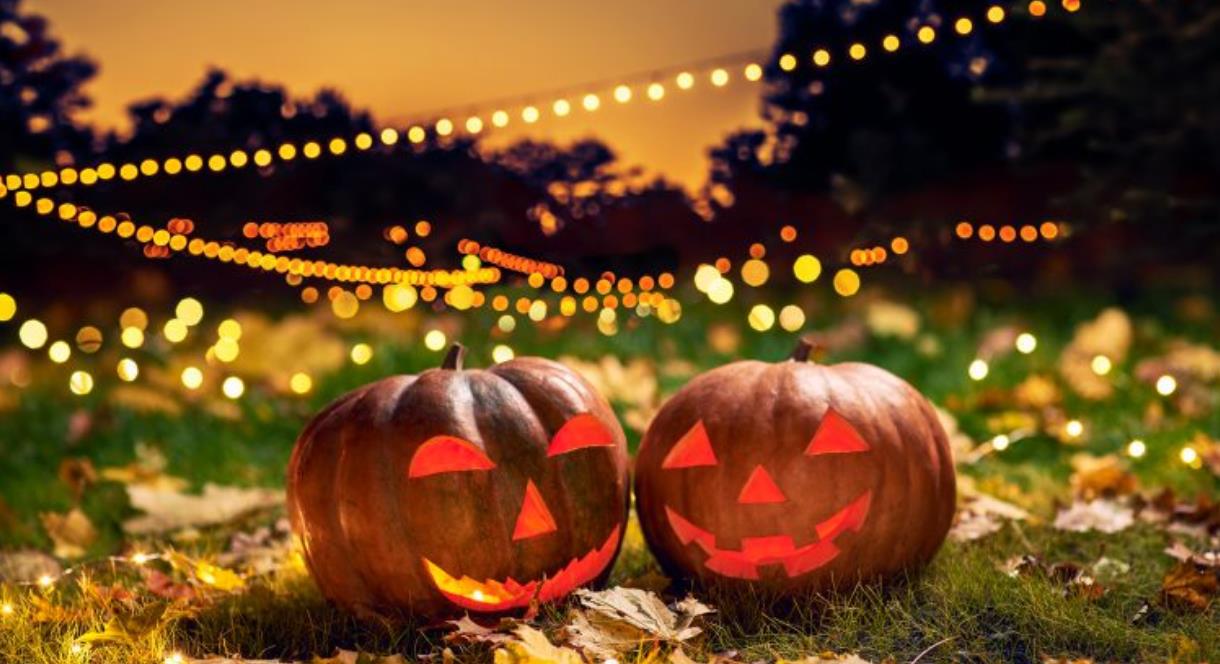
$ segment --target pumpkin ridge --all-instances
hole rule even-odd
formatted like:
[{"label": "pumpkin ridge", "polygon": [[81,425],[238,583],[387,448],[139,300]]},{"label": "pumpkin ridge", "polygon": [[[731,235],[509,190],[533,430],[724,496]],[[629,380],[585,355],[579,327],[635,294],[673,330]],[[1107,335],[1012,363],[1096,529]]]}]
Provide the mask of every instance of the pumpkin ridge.
[{"label": "pumpkin ridge", "polygon": [[[306,441],[307,445],[301,448],[298,455],[295,450],[290,464],[291,474],[297,481],[290,482],[289,486],[297,485],[304,488],[303,496],[300,489],[290,491],[289,503],[303,533],[302,541],[306,543],[306,559],[312,570],[314,555],[341,560],[346,559],[347,544],[341,538],[337,545],[334,538],[320,537],[316,531],[302,515],[303,508],[302,501],[306,504],[316,503],[322,506],[323,525],[335,530],[339,523],[338,511],[334,502],[325,496],[314,496],[313,484],[301,480],[307,465],[320,465],[319,471],[327,475],[329,481],[318,483],[318,491],[332,490],[335,483],[337,464],[322,464],[311,457],[316,454],[323,434],[333,440],[338,436],[343,428],[343,421],[335,419],[341,414],[346,414],[364,395],[367,390],[363,389],[343,396],[331,403],[301,434],[301,439]],[[368,589],[362,578],[354,576],[346,566],[336,579],[350,600],[357,602],[368,596]],[[336,459],[342,448],[340,440],[330,444]]]}]

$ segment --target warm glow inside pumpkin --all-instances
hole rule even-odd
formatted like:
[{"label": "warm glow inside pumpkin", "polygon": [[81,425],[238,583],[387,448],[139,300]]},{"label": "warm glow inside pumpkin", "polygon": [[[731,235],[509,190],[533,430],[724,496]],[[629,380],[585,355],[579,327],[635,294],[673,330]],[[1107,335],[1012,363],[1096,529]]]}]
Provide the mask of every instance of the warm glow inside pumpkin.
[{"label": "warm glow inside pumpkin", "polygon": [[910,386],[879,368],[858,364],[824,367],[807,362],[808,345],[800,346],[791,361],[776,364],[737,362],[698,377],[664,404],[645,436],[636,463],[637,507],[645,535],[662,565],[672,575],[720,583],[761,583],[781,591],[830,587],[838,581],[888,575],[926,561],[944,539],[953,511],[955,486],[946,439],[929,404]]},{"label": "warm glow inside pumpkin", "polygon": [[462,371],[458,346],[440,370],[382,380],[346,396],[318,415],[299,439],[289,471],[289,509],[304,544],[306,559],[324,594],[343,605],[377,611],[402,609],[431,616],[470,611],[501,612],[555,599],[607,575],[623,534],[627,499],[625,439],[607,404],[583,379],[555,362],[523,357],[485,371]]}]

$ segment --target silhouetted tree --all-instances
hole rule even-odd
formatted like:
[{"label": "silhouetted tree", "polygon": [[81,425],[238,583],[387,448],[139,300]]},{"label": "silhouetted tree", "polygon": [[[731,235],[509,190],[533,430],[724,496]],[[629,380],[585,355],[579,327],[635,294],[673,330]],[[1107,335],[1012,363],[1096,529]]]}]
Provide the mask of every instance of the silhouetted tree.
[{"label": "silhouetted tree", "polygon": [[[724,182],[735,177],[763,178],[780,187],[805,191],[823,191],[832,186],[851,186],[868,197],[916,186],[975,165],[1004,159],[1009,154],[1010,116],[1004,106],[977,104],[973,96],[977,83],[986,76],[996,76],[997,54],[978,30],[967,38],[949,38],[951,20],[963,13],[977,14],[978,3],[958,0],[898,0],[886,2],[851,0],[794,0],[781,7],[779,36],[771,62],[788,53],[796,57],[798,65],[790,72],[773,65],[766,70],[767,91],[763,111],[769,130],[738,133],[714,151],[713,180]],[[930,45],[920,44],[916,35],[922,26],[935,26],[942,35]],[[868,53],[861,62],[848,61],[848,48],[854,43],[864,44]],[[903,45],[897,53],[887,53],[880,47],[884,36],[893,34]],[[813,63],[813,54],[821,48],[832,54],[831,66],[821,67]]]},{"label": "silhouetted tree", "polygon": [[7,170],[34,170],[54,162],[67,163],[72,154],[87,151],[91,141],[91,131],[76,124],[74,114],[90,105],[90,101],[80,88],[97,73],[97,66],[84,56],[64,56],[60,43],[50,35],[46,18],[21,11],[20,0],[0,0],[0,168]]}]

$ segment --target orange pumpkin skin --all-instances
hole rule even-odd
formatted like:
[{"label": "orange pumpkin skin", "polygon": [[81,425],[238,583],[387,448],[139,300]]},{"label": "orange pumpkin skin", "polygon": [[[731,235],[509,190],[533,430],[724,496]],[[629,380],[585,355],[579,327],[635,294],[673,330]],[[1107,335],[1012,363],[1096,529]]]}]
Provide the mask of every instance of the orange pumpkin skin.
[{"label": "orange pumpkin skin", "polygon": [[636,504],[643,532],[655,556],[669,575],[712,585],[760,587],[779,595],[826,590],[848,583],[891,576],[928,562],[946,537],[955,508],[955,472],[945,433],[928,401],[906,382],[875,366],[855,362],[823,367],[807,361],[810,346],[803,342],[790,360],[776,364],[741,360],[697,377],[665,403],[645,434],[636,459]]},{"label": "orange pumpkin skin", "polygon": [[431,620],[469,612],[502,613],[562,597],[578,586],[603,582],[608,574],[624,533],[628,498],[626,439],[607,402],[583,379],[559,363],[537,358],[519,358],[482,371],[461,369],[461,347],[456,345],[442,368],[378,381],[341,397],[317,415],[298,437],[287,472],[288,512],[313,577],[327,599],[362,614],[412,615]]}]

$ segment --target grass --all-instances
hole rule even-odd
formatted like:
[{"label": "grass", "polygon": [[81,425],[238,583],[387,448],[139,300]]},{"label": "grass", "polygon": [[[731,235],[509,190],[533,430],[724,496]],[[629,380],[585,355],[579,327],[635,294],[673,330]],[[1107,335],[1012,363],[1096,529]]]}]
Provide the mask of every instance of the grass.
[{"label": "grass", "polygon": [[[1171,409],[1155,427],[1144,424],[1152,389],[1130,379],[1134,359],[1114,367],[1124,386],[1107,402],[1087,402],[1065,391],[1061,408],[1088,422],[1089,434],[1080,446],[1066,446],[1044,434],[1034,434],[1000,454],[961,469],[982,487],[1031,508],[1044,521],[1015,525],[975,543],[948,543],[925,571],[881,586],[864,586],[836,595],[779,601],[712,590],[695,592],[718,609],[690,654],[735,651],[743,662],[829,651],[853,652],[869,660],[1011,662],[1037,662],[1046,656],[1080,656],[1102,661],[1220,661],[1220,613],[1180,614],[1158,608],[1155,601],[1170,560],[1162,552],[1170,536],[1146,524],[1113,535],[1062,533],[1045,524],[1057,501],[1070,499],[1068,459],[1077,452],[1113,453],[1136,433],[1148,442],[1149,455],[1134,466],[1144,488],[1172,487],[1182,494],[1217,493],[1217,478],[1176,462],[1178,446],[1198,432],[1220,437],[1220,409],[1188,417]],[[36,367],[34,386],[20,393],[0,417],[0,551],[51,548],[38,514],[74,506],[71,489],[57,477],[64,458],[85,458],[99,469],[131,463],[137,441],[161,450],[169,463],[164,472],[201,484],[279,486],[295,434],[311,412],[348,389],[391,373],[412,372],[436,364],[439,355],[410,342],[419,330],[396,336],[344,328],[344,339],[374,341],[374,361],[319,376],[308,398],[287,398],[254,388],[237,404],[176,396],[185,408],[179,413],[143,412],[111,403],[106,382],[89,396],[70,400],[61,391],[63,367]],[[440,631],[415,625],[363,622],[327,605],[299,563],[254,579],[242,594],[219,594],[188,615],[171,616],[129,644],[72,650],[82,632],[101,629],[114,607],[92,598],[89,588],[117,581],[137,587],[140,579],[129,569],[92,565],[88,588],[67,580],[48,590],[0,583],[0,602],[13,605],[13,613],[0,616],[0,662],[160,662],[172,650],[196,656],[239,654],[247,658],[309,658],[342,649],[416,656],[446,647]],[[1010,305],[981,305],[965,323],[938,323],[930,313],[921,333],[940,348],[935,354],[919,350],[922,337],[901,341],[873,336],[834,359],[860,359],[879,364],[909,379],[939,404],[950,404],[963,429],[979,439],[992,434],[1012,406],[988,402],[988,391],[1009,389],[1033,372],[1053,374],[1059,350],[1070,340],[1073,323],[1095,314],[1105,302],[1078,293],[1039,301],[1037,310],[1019,310]],[[546,335],[522,324],[511,340],[519,355],[680,359],[701,370],[740,357],[778,359],[788,353],[792,334],[751,332],[724,318],[724,311],[691,306],[679,324],[667,327],[650,320],[611,339],[583,332]],[[119,524],[133,513],[121,485],[103,481],[86,490],[80,506],[101,533],[85,557],[95,561],[125,549],[161,550],[170,545],[204,558],[221,550],[234,530],[249,530],[273,516],[212,529],[190,543],[161,540],[129,541]],[[1012,578],[999,569],[1006,559],[1025,554],[1087,566],[1104,557],[1131,565],[1126,575],[1101,580],[1109,592],[1095,600],[1066,595],[1058,583],[1041,577]],[[1132,303],[1138,328],[1133,357],[1159,353],[1168,333],[1208,341],[1216,323],[1179,322],[1163,309],[1167,298],[1150,298],[1151,304]],[[997,358],[984,384],[971,383],[964,372],[986,330],[1015,323],[1039,335],[1036,353]],[[655,585],[659,572],[634,529],[615,567],[611,583]],[[473,365],[489,362],[494,316],[475,311],[462,337],[474,350]],[[810,328],[825,329],[856,313],[812,305]],[[708,342],[709,329],[736,328],[742,342],[730,352],[716,351]],[[540,622],[552,633],[563,624],[566,606],[546,608]],[[35,620],[39,597],[68,613],[51,620]],[[487,649],[476,646],[453,647],[458,660],[487,660]],[[687,378],[659,370],[660,389],[672,392]],[[171,351],[149,352],[142,362],[173,367]],[[127,612],[153,604],[147,593],[138,593]],[[88,412],[85,435],[70,433]],[[1146,617],[1132,622],[1147,601],[1153,606]],[[936,302],[917,302],[919,311],[933,312]],[[620,415],[635,406],[618,400]],[[98,356],[98,366],[116,359]]]},{"label": "grass", "polygon": [[[1155,599],[1164,570],[1165,535],[1147,526],[1110,536],[1059,533],[1046,527],[1027,527],[1020,533],[1013,526],[980,543],[948,543],[928,568],[912,577],[881,586],[868,585],[834,596],[816,596],[779,601],[714,590],[698,593],[720,611],[707,621],[707,635],[687,651],[698,656],[734,650],[744,662],[829,651],[853,652],[871,660],[909,661],[931,646],[923,661],[1038,662],[1045,656],[1081,656],[1103,661],[1214,661],[1220,658],[1220,626],[1215,613],[1179,615],[1154,608],[1152,617],[1135,626],[1131,621],[1147,600]],[[167,652],[306,659],[339,648],[384,654],[422,655],[445,646],[439,630],[359,620],[326,604],[302,569],[290,567],[256,582],[247,592],[225,597],[193,616],[170,621],[129,646],[100,647],[85,655],[72,653],[72,642],[86,629],[100,629],[101,615],[50,623],[32,623],[32,604],[22,601],[0,630],[0,662],[160,662]],[[1109,592],[1097,601],[1065,596],[1059,585],[1045,578],[1011,578],[998,568],[1005,559],[1023,552],[1035,552],[1049,560],[1072,560],[1086,565],[1104,556],[1130,563],[1131,571],[1106,583]],[[615,570],[612,583],[633,582],[654,565],[637,538],[629,543]],[[563,624],[563,606],[544,610],[542,624],[553,631]],[[477,660],[487,656],[482,646],[458,648],[458,659]],[[70,588],[51,592],[52,600],[74,607],[88,604],[56,595],[76,592]],[[6,599],[25,592],[7,588]]]}]

